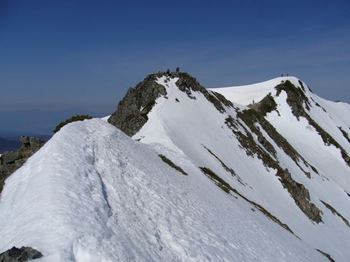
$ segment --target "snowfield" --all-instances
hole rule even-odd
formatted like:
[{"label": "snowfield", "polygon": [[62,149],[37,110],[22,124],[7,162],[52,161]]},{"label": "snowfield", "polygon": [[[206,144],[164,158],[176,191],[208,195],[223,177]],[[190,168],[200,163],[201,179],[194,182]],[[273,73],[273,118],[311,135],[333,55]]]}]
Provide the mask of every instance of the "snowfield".
[{"label": "snowfield", "polygon": [[[180,90],[177,84],[179,78],[163,76],[156,79],[157,83],[165,88],[166,94],[158,97],[147,115],[147,121],[132,138],[107,122],[108,118],[87,120],[66,125],[18,170],[7,179],[0,200],[0,253],[14,246],[31,246],[44,254],[42,261],[243,261],[327,261],[331,259],[347,262],[350,255],[350,168],[345,156],[350,155],[350,142],[347,137],[350,130],[350,105],[343,103],[336,103],[325,100],[312,93],[303,82],[294,77],[283,77],[248,86],[211,89],[209,94],[218,97],[217,91],[233,103],[220,112],[203,92],[195,91],[188,93]],[[310,103],[302,105],[310,118],[317,123],[312,125],[306,117],[296,117],[288,98],[287,91],[276,92],[276,86],[287,80],[300,89]],[[269,94],[277,106],[263,117],[273,128],[268,128],[261,122],[256,122],[251,126],[245,122],[241,113],[264,99]],[[318,211],[321,221],[314,219],[303,209],[305,205]],[[281,170],[288,170],[290,177],[280,176]],[[252,143],[261,150],[254,153]],[[333,137],[328,144],[324,142],[325,138]],[[288,142],[276,138],[275,132]],[[265,159],[277,164],[268,164]]]},{"label": "snowfield", "polygon": [[279,227],[257,212],[253,212],[247,204],[221,191],[215,186],[187,159],[175,152],[159,146],[156,148],[183,167],[189,175],[184,177],[161,161],[156,151],[152,147],[135,142],[114,127],[102,120],[94,119],[68,125],[57,134],[19,170],[7,180],[0,202],[0,250],[4,251],[14,246],[32,246],[44,253],[43,261],[251,261],[255,260],[276,261],[320,261],[324,258],[295,237]]}]

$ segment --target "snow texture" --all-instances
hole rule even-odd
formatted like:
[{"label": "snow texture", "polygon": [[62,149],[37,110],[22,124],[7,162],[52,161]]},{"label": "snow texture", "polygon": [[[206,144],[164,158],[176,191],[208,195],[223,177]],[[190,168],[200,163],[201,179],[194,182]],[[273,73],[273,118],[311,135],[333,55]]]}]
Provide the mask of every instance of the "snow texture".
[{"label": "snow texture", "polygon": [[257,212],[253,212],[247,204],[226,194],[211,184],[189,160],[180,155],[161,146],[157,146],[157,151],[167,155],[188,172],[189,176],[180,175],[164,163],[153,148],[134,141],[103,120],[94,119],[67,125],[59,132],[19,170],[8,179],[1,197],[0,208],[0,250],[4,251],[14,246],[31,246],[41,251],[44,255],[43,261],[250,261],[255,260],[284,261],[309,261],[322,259],[319,254],[306,247],[302,242]]},{"label": "snow texture", "polygon": [[[278,96],[274,87],[282,81],[288,80],[299,87],[299,79],[292,77],[275,79],[250,86],[213,89],[232,101],[235,107],[225,107],[226,112],[219,112],[201,92],[193,92],[191,96],[179,90],[176,84],[177,79],[164,77],[158,78],[157,82],[166,88],[167,95],[159,97],[148,115],[148,121],[132,139],[102,119],[94,119],[68,124],[57,133],[17,171],[7,179],[0,200],[0,253],[14,246],[30,246],[40,251],[44,256],[41,261],[328,261],[317,249],[321,250],[337,261],[346,261],[349,256],[350,229],[341,217],[325,206],[323,202],[330,204],[345,219],[350,220],[350,183],[349,168],[342,157],[339,149],[332,145],[325,145],[321,137],[303,117],[297,119],[292,113],[286,99],[287,94],[283,91]],[[267,114],[266,118],[309,164],[317,169],[318,175],[312,168],[301,161],[297,165],[269,136],[261,127],[265,137],[276,149],[276,160],[291,173],[294,180],[302,184],[309,190],[311,200],[322,212],[323,222],[318,224],[312,221],[302,212],[276,175],[276,170],[269,168],[255,155],[249,156],[225,121],[228,116],[237,119],[237,110],[247,109],[247,105],[261,100],[270,92],[277,104],[277,110]],[[350,114],[350,105],[327,101],[306,90],[305,94],[313,103],[308,114],[350,154],[350,144],[339,127],[349,133],[350,120],[345,116]],[[205,167],[210,169],[245,198],[233,193],[227,194],[202,172],[199,167]],[[261,212],[253,202],[262,207],[292,230],[294,235]],[[186,172],[187,177],[171,167],[160,158],[161,153]],[[311,179],[302,170],[310,172]],[[227,167],[235,173],[229,173]]]}]

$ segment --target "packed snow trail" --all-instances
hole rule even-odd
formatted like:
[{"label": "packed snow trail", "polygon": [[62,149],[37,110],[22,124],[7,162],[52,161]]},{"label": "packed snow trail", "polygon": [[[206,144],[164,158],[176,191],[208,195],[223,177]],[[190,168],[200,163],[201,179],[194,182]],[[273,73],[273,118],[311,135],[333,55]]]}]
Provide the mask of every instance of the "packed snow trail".
[{"label": "packed snow trail", "polygon": [[[31,246],[44,254],[42,261],[294,261],[326,261],[325,257],[257,211],[252,211],[251,206],[239,198],[237,199],[222,191],[200,172],[185,155],[170,150],[161,145],[145,145],[133,140],[103,120],[94,119],[70,124],[64,127],[38,152],[28,160],[26,164],[7,179],[0,201],[0,253],[14,246]],[[182,175],[159,159],[158,153],[164,154],[187,172],[188,176]]]}]

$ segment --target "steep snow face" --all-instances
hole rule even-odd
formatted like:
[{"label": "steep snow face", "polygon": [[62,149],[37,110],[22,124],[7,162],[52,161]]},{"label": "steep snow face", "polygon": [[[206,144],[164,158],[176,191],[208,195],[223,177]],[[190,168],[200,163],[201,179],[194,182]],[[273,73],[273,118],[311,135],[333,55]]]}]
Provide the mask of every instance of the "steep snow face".
[{"label": "steep snow face", "polygon": [[[290,164],[288,168],[297,180],[302,183],[309,189],[311,197],[323,213],[323,224],[317,225],[318,230],[322,231],[323,238],[331,237],[337,243],[334,248],[321,243],[323,240],[321,236],[315,238],[315,233],[303,235],[303,239],[323,247],[337,260],[346,260],[346,256],[338,256],[347,249],[342,241],[349,242],[350,200],[349,195],[350,171],[349,166],[350,144],[349,135],[350,119],[346,116],[350,116],[350,105],[343,103],[337,103],[325,100],[312,93],[305,83],[294,77],[276,78],[276,79],[251,86],[213,89],[235,102],[246,105],[260,102],[265,95],[270,94],[276,103],[276,108],[267,114],[266,118],[281,135],[288,141],[307,162],[315,168],[317,172],[311,172],[311,179],[307,179],[300,174]],[[293,84],[295,89],[304,94],[304,100],[300,105],[296,105],[299,109],[293,111],[293,100],[287,90],[278,91],[276,86],[287,81]],[[288,159],[279,158],[281,162],[286,163]],[[247,95],[242,98],[245,89]],[[324,229],[328,226],[328,230]]]},{"label": "steep snow face", "polygon": [[[339,147],[341,147],[348,156],[350,155],[350,141],[349,137],[350,125],[350,105],[345,103],[338,103],[325,100],[312,93],[305,83],[294,77],[280,77],[272,80],[250,86],[212,89],[219,92],[232,101],[246,105],[260,102],[269,92],[277,104],[277,109],[267,114],[266,118],[309,163],[316,167],[320,175],[329,178],[339,186],[343,190],[348,193],[350,192],[349,162],[346,162]],[[291,107],[287,102],[288,94],[283,90],[279,95],[275,87],[281,83],[289,80],[295,87],[300,89],[304,93],[307,100],[308,106],[303,105],[304,110],[315,123],[326,133],[325,137],[331,137],[339,146],[331,142],[325,142],[319,132],[306,117],[302,116],[298,117],[293,114]],[[246,89],[246,96],[242,100],[241,95]]]},{"label": "steep snow face", "polygon": [[[94,119],[70,124],[64,127],[20,169],[7,179],[0,201],[0,253],[14,246],[30,246],[42,252],[44,256],[43,261],[255,261],[326,261],[325,257],[278,225],[273,223],[256,208],[237,195],[225,193],[202,174],[197,165],[205,157],[200,155],[194,161],[178,150],[174,151],[160,144],[150,146],[134,141],[104,120]],[[162,154],[185,171],[189,175],[183,175],[161,160],[158,154]],[[179,97],[180,101],[185,101],[185,97]]]},{"label": "steep snow face", "polygon": [[309,244],[312,248],[321,250],[337,261],[346,261],[350,254],[347,244],[350,240],[350,206],[349,187],[350,177],[349,160],[349,142],[346,137],[349,133],[349,120],[344,116],[349,114],[349,106],[326,101],[311,93],[306,84],[294,77],[278,78],[251,86],[214,89],[209,90],[210,95],[217,96],[213,91],[221,94],[232,102],[232,107],[223,102],[224,111],[220,111],[202,91],[181,90],[178,77],[161,76],[156,82],[166,88],[166,95],[160,96],[147,116],[148,120],[132,138],[144,143],[154,145],[159,144],[189,159],[193,165],[201,168],[215,183],[223,188],[231,187],[253,205],[261,206],[276,219],[278,224],[285,225],[296,235]]}]

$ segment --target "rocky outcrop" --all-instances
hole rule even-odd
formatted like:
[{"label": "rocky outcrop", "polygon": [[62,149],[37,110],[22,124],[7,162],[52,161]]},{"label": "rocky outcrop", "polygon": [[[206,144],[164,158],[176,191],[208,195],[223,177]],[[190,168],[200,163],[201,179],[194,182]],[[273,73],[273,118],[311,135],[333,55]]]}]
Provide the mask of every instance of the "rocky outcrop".
[{"label": "rocky outcrop", "polygon": [[319,134],[324,142],[326,146],[332,145],[339,149],[344,160],[349,167],[350,165],[350,157],[344,149],[333,137],[314,121],[308,113],[306,112],[310,110],[311,105],[308,98],[304,92],[305,88],[300,88],[293,85],[290,81],[286,81],[276,86],[275,88],[277,91],[277,97],[284,90],[287,94],[287,102],[291,108],[292,112],[298,120],[300,117],[304,117],[308,122]]},{"label": "rocky outcrop", "polygon": [[130,88],[125,96],[119,103],[117,109],[111,116],[107,121],[121,130],[129,136],[133,136],[136,132],[140,130],[143,125],[147,122],[148,118],[147,114],[151,110],[154,105],[157,98],[161,96],[166,96],[166,91],[165,87],[157,83],[156,80],[160,75],[156,74],[152,74],[148,76],[134,88]]},{"label": "rocky outcrop", "polygon": [[75,115],[61,122],[57,125],[53,131],[53,133],[54,133],[58,132],[61,128],[68,124],[73,122],[86,120],[94,118],[92,116],[88,115]]},{"label": "rocky outcrop", "polygon": [[228,100],[222,95],[216,92],[210,91],[209,91],[205,88],[193,77],[187,73],[183,72],[179,72],[177,73],[172,73],[171,77],[177,77],[179,78],[176,83],[180,90],[186,93],[190,98],[194,98],[194,97],[191,92],[200,92],[205,96],[207,100],[213,104],[216,109],[222,113],[226,111],[224,106],[229,107],[233,107],[233,106],[232,102]]},{"label": "rocky outcrop", "polygon": [[[185,92],[190,99],[197,99],[192,93],[197,92],[202,93],[206,98],[210,102],[214,105],[216,109],[222,113],[225,112],[225,107],[233,107],[233,104],[222,95],[212,91],[209,91],[201,85],[199,83],[195,78],[184,72],[160,72],[148,75],[148,76],[134,88],[130,88],[124,98],[119,103],[117,109],[110,117],[107,121],[118,128],[131,137],[138,132],[148,119],[148,114],[156,103],[156,99],[163,95],[166,98],[167,93],[165,87],[157,83],[156,80],[161,77],[166,77],[167,81],[171,79],[178,78],[176,84],[180,91]],[[176,101],[180,102],[176,97]]]},{"label": "rocky outcrop", "polygon": [[350,139],[349,135],[342,127],[338,127],[338,128],[341,132],[345,139],[350,143]]},{"label": "rocky outcrop", "polygon": [[159,154],[159,156],[162,160],[165,163],[183,175],[188,175],[182,168],[175,164],[168,158],[165,156],[161,154]]},{"label": "rocky outcrop", "polygon": [[248,105],[248,107],[253,109],[255,111],[259,112],[262,116],[266,116],[266,114],[274,110],[277,110],[277,105],[271,94],[269,94],[263,98],[260,102],[251,104],[252,105]]},{"label": "rocky outcrop", "polygon": [[30,247],[23,247],[19,248],[13,247],[12,248],[0,254],[0,262],[22,262],[37,259],[42,257],[43,255],[38,251]]},{"label": "rocky outcrop", "polygon": [[293,114],[298,118],[303,115],[305,111],[304,107],[304,105],[307,110],[310,110],[310,102],[308,98],[305,93],[305,88],[301,88],[297,87],[294,85],[288,80],[284,82],[283,82],[275,87],[277,91],[277,95],[278,97],[283,90],[287,93],[287,102],[290,106]]},{"label": "rocky outcrop", "polygon": [[[309,219],[317,223],[322,222],[322,212],[310,199],[310,195],[308,189],[303,185],[295,181],[287,169],[284,169],[276,158],[276,151],[273,145],[265,138],[260,129],[256,124],[259,124],[276,144],[288,155],[294,160],[297,165],[301,168],[298,163],[299,159],[303,160],[306,166],[313,167],[306,162],[299,154],[276,130],[264,117],[266,113],[273,109],[271,99],[267,98],[264,103],[248,110],[241,111],[237,113],[238,119],[243,121],[245,125],[241,124],[240,121],[235,121],[231,118],[226,119],[226,124],[236,136],[241,145],[245,150],[248,156],[252,156],[254,155],[261,159],[266,166],[277,170],[276,176],[277,175],[282,185],[289,193],[294,200],[296,204]],[[246,130],[246,135],[234,127],[238,124]],[[255,134],[258,139],[259,143],[258,145],[251,134]],[[309,174],[304,171],[308,178]],[[268,105],[263,105],[268,102]]]},{"label": "rocky outcrop", "polygon": [[287,169],[279,169],[276,175],[279,177],[282,184],[287,190],[293,198],[296,204],[307,217],[313,221],[317,223],[322,222],[322,212],[315,204],[311,202],[309,192],[307,188],[302,184],[295,181]]},{"label": "rocky outcrop", "polygon": [[1,155],[0,160],[0,193],[1,193],[4,183],[7,177],[8,177],[15,171],[23,165],[29,157],[30,157],[42,147],[45,142],[37,138],[23,136],[20,140],[22,145],[17,151],[13,151],[7,152]]}]

